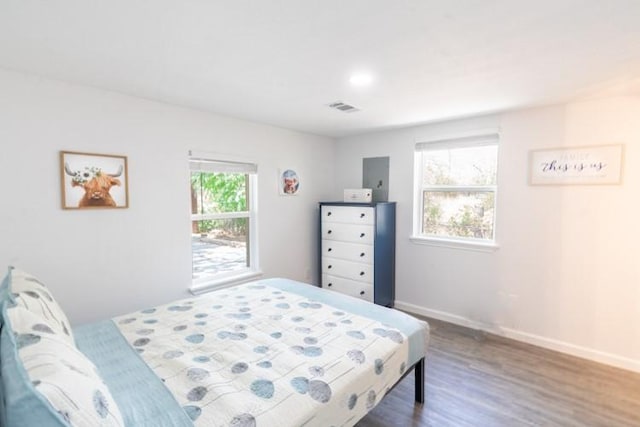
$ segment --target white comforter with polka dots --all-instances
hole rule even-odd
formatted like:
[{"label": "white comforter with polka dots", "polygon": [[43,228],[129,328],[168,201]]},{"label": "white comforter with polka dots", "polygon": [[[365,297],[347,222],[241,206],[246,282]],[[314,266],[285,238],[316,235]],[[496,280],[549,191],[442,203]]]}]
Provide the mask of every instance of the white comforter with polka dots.
[{"label": "white comforter with polka dots", "polygon": [[335,308],[328,304],[270,286],[268,281],[257,281],[113,319],[123,335],[166,386],[196,426],[349,426],[354,424],[376,405],[408,368],[408,338],[398,330],[374,320]]}]

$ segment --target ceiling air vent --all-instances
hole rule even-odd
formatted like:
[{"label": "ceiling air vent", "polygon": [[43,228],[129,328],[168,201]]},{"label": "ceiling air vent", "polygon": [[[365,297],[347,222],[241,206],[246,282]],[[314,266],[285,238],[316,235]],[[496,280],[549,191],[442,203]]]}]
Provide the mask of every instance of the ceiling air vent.
[{"label": "ceiling air vent", "polygon": [[343,112],[350,113],[360,111],[359,109],[351,105],[344,103],[340,101],[337,101],[327,105],[329,106],[329,107]]}]

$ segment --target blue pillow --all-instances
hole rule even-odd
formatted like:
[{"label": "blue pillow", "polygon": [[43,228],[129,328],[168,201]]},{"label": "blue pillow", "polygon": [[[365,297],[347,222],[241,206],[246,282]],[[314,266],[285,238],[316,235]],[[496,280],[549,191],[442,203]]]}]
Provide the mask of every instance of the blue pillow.
[{"label": "blue pillow", "polygon": [[[76,348],[73,340],[65,328],[61,328],[59,319],[63,314],[54,315],[50,309],[56,303],[43,285],[30,275],[10,268],[8,278],[2,283],[2,292],[10,297],[0,300],[0,320],[2,327],[0,334],[0,424],[5,425],[68,427],[69,425],[87,427],[107,426],[120,427],[124,425],[117,405],[92,362]],[[26,303],[25,298],[37,300],[40,304]],[[43,304],[48,308],[44,316]]]},{"label": "blue pillow", "polygon": [[0,350],[1,372],[3,400],[2,416],[6,425],[20,425],[25,422],[36,422],[28,425],[36,425],[56,427],[68,427],[67,423],[63,420],[61,415],[52,410],[41,395],[37,393],[21,363],[18,354],[18,344],[14,333],[7,321],[7,310],[10,302],[6,300],[2,302],[2,319],[3,325],[0,337]]},{"label": "blue pillow", "polygon": [[[8,271],[1,284],[0,285],[0,311],[4,309],[4,305],[9,299],[9,293],[10,295],[9,287],[11,272],[12,267],[9,267]],[[2,375],[2,371],[0,368],[0,425],[6,425],[6,421],[4,405],[4,395]],[[0,315],[0,329],[5,329],[1,327],[4,325],[4,316]],[[3,357],[0,353],[0,363],[2,363]],[[0,340],[4,341],[0,334]]]},{"label": "blue pillow", "polygon": [[11,272],[13,268],[13,267],[10,266],[7,273],[2,282],[0,285],[0,304],[4,301],[9,299],[10,295],[10,288]]}]

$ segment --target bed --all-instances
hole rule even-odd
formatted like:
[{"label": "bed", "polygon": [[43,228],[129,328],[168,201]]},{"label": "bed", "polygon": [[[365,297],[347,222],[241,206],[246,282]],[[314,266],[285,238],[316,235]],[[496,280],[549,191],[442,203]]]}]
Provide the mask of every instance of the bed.
[{"label": "bed", "polygon": [[402,377],[413,371],[416,379],[416,402],[424,401],[424,362],[429,336],[428,324],[403,313],[309,285],[285,279],[260,280],[71,329],[68,320],[45,285],[27,273],[12,268],[2,284],[2,330],[0,341],[2,420],[6,426],[235,426],[353,426],[382,399]]}]

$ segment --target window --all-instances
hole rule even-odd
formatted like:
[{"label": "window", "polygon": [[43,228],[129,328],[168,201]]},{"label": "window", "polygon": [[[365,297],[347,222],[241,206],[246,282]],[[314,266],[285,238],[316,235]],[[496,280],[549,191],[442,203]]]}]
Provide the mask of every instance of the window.
[{"label": "window", "polygon": [[495,245],[495,210],[497,190],[497,170],[498,134],[489,134],[419,143],[416,146],[415,158],[416,176],[415,184],[416,192],[414,227],[414,238],[423,239],[462,242],[483,245]]},{"label": "window", "polygon": [[192,251],[192,273],[194,288],[212,288],[218,285],[257,274],[256,204],[254,196],[257,178],[257,168],[256,164],[204,159],[191,157],[190,163],[191,223]]}]

